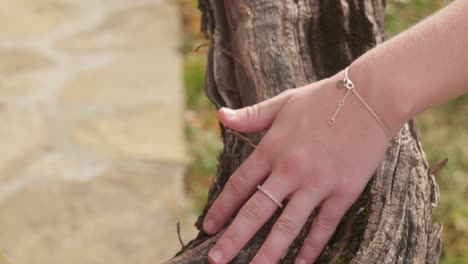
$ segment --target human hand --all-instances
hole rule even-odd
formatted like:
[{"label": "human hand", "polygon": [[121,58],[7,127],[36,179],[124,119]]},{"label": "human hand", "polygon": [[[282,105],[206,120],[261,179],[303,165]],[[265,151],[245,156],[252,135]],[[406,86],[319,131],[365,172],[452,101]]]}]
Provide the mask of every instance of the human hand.
[{"label": "human hand", "polygon": [[[345,92],[336,87],[338,76],[303,87],[284,92],[275,97],[253,106],[237,110],[223,108],[218,111],[219,119],[225,126],[241,132],[248,133],[267,130],[266,134],[252,153],[230,178],[219,196],[208,211],[203,226],[206,233],[213,234],[219,231],[236,211],[241,208],[238,214],[210,252],[208,260],[212,263],[227,263],[233,259],[241,249],[273,214],[277,208],[277,204],[263,192],[257,190],[257,185],[262,184],[263,188],[280,202],[288,198],[288,204],[275,224],[266,240],[251,263],[277,263],[301,230],[314,208],[319,207],[319,212],[296,260],[298,264],[313,263],[329,240],[344,214],[360,194],[385,154],[388,143],[380,126],[353,95],[348,98],[333,126],[328,125],[328,121],[335,111],[338,102]],[[366,97],[366,92],[359,91]]]}]

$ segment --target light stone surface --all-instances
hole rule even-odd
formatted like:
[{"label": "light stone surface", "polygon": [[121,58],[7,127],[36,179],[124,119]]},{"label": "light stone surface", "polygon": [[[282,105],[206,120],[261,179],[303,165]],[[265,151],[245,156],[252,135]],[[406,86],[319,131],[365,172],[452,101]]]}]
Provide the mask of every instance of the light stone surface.
[{"label": "light stone surface", "polygon": [[2,58],[2,62],[0,64],[0,71],[4,77],[24,72],[37,70],[45,68],[51,64],[51,60],[42,54],[34,50],[13,48],[8,48],[4,49],[0,49],[0,58]]},{"label": "light stone surface", "polygon": [[181,221],[183,240],[188,240],[196,234],[193,225],[195,219],[183,191],[183,176],[187,159],[183,130],[183,93],[181,85],[181,59],[178,53],[178,16],[174,0],[103,0],[99,1],[51,0],[2,0],[0,5],[0,250],[15,264],[25,263],[50,264],[159,263],[174,255],[180,247],[176,231],[176,222]]},{"label": "light stone surface", "polygon": [[[77,143],[116,158],[124,158],[150,160],[157,158],[176,162],[184,158],[181,154],[184,150],[182,144],[179,143],[184,140],[180,122],[180,112],[174,109],[166,108],[145,107],[117,116],[114,115],[110,117],[93,120],[88,123],[84,124],[73,131],[73,138]],[[173,137],[173,140],[166,140]],[[140,129],[144,127],[147,129]]]},{"label": "light stone surface", "polygon": [[161,23],[161,21],[169,21],[174,20],[174,14],[170,5],[155,5],[148,1],[148,4],[135,6],[124,10],[117,10],[107,16],[94,27],[64,39],[58,42],[58,46],[63,50],[81,53],[86,52],[98,52],[110,49],[116,50],[131,51],[135,49],[144,50],[157,50],[161,47],[174,44],[171,39],[164,36],[169,32],[177,33],[177,24]]},{"label": "light stone surface", "polygon": [[73,4],[73,0],[4,0],[0,2],[0,30],[2,37],[27,38],[36,36],[55,30],[72,17],[77,15],[78,11]]}]

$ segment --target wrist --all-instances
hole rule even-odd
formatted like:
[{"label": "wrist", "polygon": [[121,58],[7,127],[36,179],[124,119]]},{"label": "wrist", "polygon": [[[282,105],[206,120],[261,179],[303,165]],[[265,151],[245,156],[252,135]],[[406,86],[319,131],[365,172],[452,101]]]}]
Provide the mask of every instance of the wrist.
[{"label": "wrist", "polygon": [[[378,63],[378,61],[374,62],[371,56],[362,56],[350,65],[349,72],[349,77],[353,82],[358,92],[381,120],[388,130],[392,137],[396,135],[400,129],[413,115],[413,109],[412,105],[405,96],[401,92],[401,86],[397,83],[396,79],[392,78],[393,75],[383,69],[383,65]],[[341,79],[344,73],[340,71]]]}]

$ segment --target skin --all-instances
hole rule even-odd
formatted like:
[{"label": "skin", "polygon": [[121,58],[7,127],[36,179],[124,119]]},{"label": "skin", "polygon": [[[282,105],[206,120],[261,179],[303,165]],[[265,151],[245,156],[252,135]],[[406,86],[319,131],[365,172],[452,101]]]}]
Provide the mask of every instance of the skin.
[{"label": "skin", "polygon": [[[384,156],[389,143],[381,127],[354,95],[348,97],[333,126],[327,124],[345,92],[344,88],[336,88],[336,84],[345,74],[341,72],[332,77],[313,84],[284,92],[273,98],[252,106],[236,110],[221,108],[218,113],[219,119],[225,126],[244,133],[267,131],[256,149],[231,177],[220,195],[211,207],[205,218],[203,228],[208,234],[214,234],[221,230],[231,216],[240,208],[239,212],[209,254],[209,263],[228,263],[271,216],[277,208],[276,204],[256,187],[259,183],[279,201],[288,199],[289,203],[273,227],[267,239],[251,263],[276,263],[286,251],[314,209],[319,207],[319,212],[296,260],[298,264],[313,263],[329,240],[346,211],[359,196]],[[468,41],[468,1],[459,0],[454,2],[419,24],[366,53],[350,66],[349,75],[359,93],[378,115],[393,137],[404,123],[418,113],[468,92],[468,53],[466,49]]]}]

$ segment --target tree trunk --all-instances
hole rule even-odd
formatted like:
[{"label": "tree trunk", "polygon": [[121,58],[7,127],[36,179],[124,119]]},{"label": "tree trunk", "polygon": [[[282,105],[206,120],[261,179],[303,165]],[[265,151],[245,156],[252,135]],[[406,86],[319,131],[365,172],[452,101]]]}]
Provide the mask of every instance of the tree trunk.
[{"label": "tree trunk", "polygon": [[[385,0],[200,0],[200,7],[204,15],[203,30],[211,38],[206,76],[206,93],[216,107],[238,108],[254,104],[274,96],[283,90],[301,86],[331,76],[348,65],[360,55],[387,38],[385,27]],[[316,263],[437,263],[441,248],[441,226],[432,222],[432,213],[438,199],[438,188],[423,153],[413,122],[408,122],[392,142],[383,161],[359,199],[348,211],[328,245]],[[211,188],[206,206],[196,225],[200,231],[205,213],[220,192],[230,176],[252,151],[251,147],[237,137],[229,133],[222,127],[224,148],[219,158],[219,169]],[[169,263],[207,263],[206,255],[220,235],[210,237],[201,230],[199,235],[181,250]],[[279,214],[279,209],[272,218],[244,248],[232,263],[249,263],[265,239],[272,225]],[[296,240],[280,263],[292,263],[310,227],[314,213]],[[258,143],[262,134],[248,135],[250,140]]]}]

